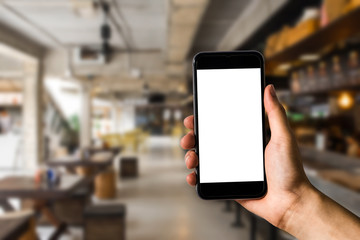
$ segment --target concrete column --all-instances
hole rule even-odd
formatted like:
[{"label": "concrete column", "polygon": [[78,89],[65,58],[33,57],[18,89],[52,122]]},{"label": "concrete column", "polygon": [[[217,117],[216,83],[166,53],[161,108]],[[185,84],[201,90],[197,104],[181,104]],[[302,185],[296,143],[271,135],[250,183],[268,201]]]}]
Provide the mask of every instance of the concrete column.
[{"label": "concrete column", "polygon": [[111,130],[115,133],[118,133],[119,131],[119,112],[118,103],[115,98],[111,102],[111,111],[112,125],[113,129]]},{"label": "concrete column", "polygon": [[83,83],[81,89],[81,105],[80,126],[80,147],[83,148],[91,146],[92,132],[91,133],[92,127],[92,105],[91,88],[91,84],[85,83]]},{"label": "concrete column", "polygon": [[36,168],[39,163],[42,163],[43,159],[42,114],[42,84],[43,72],[42,61],[45,49],[42,45],[34,41],[24,34],[1,23],[0,24],[0,53],[6,56],[14,57],[24,63],[24,76],[22,116],[22,121],[23,141],[21,147],[21,159],[23,160],[20,166],[24,168],[31,169]]},{"label": "concrete column", "polygon": [[22,114],[23,118],[22,127],[23,125],[24,152],[23,156],[24,160],[25,168],[29,169],[33,169],[37,168],[38,164],[43,163],[43,137],[42,132],[43,128],[42,123],[42,85],[42,68],[40,63],[36,60],[29,60],[24,62],[24,71],[25,79],[24,77],[23,98],[23,109]]}]

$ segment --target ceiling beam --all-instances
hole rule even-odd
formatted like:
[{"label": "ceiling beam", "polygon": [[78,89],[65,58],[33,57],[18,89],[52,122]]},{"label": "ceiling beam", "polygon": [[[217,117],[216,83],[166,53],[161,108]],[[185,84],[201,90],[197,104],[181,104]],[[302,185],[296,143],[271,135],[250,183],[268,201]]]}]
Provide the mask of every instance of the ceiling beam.
[{"label": "ceiling beam", "polygon": [[246,41],[259,27],[287,2],[286,0],[252,0],[243,12],[234,22],[223,38],[217,46],[217,50],[222,51],[229,51],[237,49],[240,45]]},{"label": "ceiling beam", "polygon": [[44,54],[46,50],[44,46],[33,40],[21,33],[6,25],[2,23],[0,23],[0,42],[4,45],[12,47],[12,48],[27,54],[38,59],[42,57]]},{"label": "ceiling beam", "polygon": [[170,5],[168,31],[168,42],[167,53],[166,58],[167,62],[181,63],[184,62],[194,39],[194,37],[204,12],[207,7],[209,0],[193,0],[191,1],[187,0],[183,1],[177,0],[171,0]]}]

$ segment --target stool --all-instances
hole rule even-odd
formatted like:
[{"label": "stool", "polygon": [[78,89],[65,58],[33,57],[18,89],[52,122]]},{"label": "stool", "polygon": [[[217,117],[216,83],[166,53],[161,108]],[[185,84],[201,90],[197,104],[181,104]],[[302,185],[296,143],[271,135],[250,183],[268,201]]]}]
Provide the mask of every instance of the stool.
[{"label": "stool", "polygon": [[138,175],[138,161],[137,157],[122,157],[120,161],[120,177],[122,178],[126,178],[137,177]]},{"label": "stool", "polygon": [[62,199],[58,201],[55,201],[53,205],[53,209],[56,216],[63,222],[65,222],[72,225],[82,225],[83,221],[83,214],[85,207],[89,202],[89,197],[91,193],[90,187],[82,187],[74,192],[71,197],[71,198]]},{"label": "stool", "polygon": [[84,214],[84,232],[85,240],[98,240],[102,239],[113,240],[125,240],[125,214],[126,210],[125,205],[121,204],[116,205],[94,205],[86,207]]},{"label": "stool", "polygon": [[116,183],[115,170],[111,167],[109,167],[109,168],[105,170],[98,174],[97,175],[95,179],[95,196],[100,199],[110,199],[115,197],[116,195]]}]

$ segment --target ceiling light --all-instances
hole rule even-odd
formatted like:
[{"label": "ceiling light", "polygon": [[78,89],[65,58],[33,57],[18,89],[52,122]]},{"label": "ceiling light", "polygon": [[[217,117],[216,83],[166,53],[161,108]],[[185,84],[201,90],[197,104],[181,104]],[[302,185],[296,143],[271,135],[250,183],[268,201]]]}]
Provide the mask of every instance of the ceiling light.
[{"label": "ceiling light", "polygon": [[278,66],[278,70],[285,71],[286,71],[291,68],[291,64],[289,63],[285,63],[283,64],[282,64]]},{"label": "ceiling light", "polygon": [[318,54],[304,54],[300,56],[300,60],[308,62],[309,61],[316,61],[320,59],[320,55]]},{"label": "ceiling light", "polygon": [[94,18],[97,14],[98,10],[95,1],[91,0],[72,0],[71,3],[72,9],[74,13],[78,16],[82,18]]}]

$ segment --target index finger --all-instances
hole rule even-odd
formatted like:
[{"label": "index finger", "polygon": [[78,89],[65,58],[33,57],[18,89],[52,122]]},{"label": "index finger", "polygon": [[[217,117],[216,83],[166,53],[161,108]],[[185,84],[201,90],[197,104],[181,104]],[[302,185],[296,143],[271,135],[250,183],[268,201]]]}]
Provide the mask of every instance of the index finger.
[{"label": "index finger", "polygon": [[184,119],[184,123],[185,127],[192,130],[193,128],[194,130],[194,117],[195,116],[191,115],[189,116]]}]

